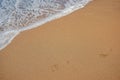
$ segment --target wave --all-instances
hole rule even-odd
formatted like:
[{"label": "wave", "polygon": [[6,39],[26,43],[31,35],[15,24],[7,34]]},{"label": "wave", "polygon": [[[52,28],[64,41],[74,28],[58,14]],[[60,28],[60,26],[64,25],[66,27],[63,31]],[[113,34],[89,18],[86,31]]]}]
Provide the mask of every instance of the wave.
[{"label": "wave", "polygon": [[86,4],[90,2],[92,0],[0,0],[0,50],[6,47],[14,38],[17,35],[21,32],[27,30],[38,27],[39,26],[48,22],[59,18],[67,15],[79,9],[83,8]]}]

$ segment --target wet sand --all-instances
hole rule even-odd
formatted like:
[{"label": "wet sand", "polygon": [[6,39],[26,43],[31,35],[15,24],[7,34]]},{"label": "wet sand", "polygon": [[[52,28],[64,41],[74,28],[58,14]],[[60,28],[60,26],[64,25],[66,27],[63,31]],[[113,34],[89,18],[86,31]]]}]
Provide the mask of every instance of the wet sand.
[{"label": "wet sand", "polygon": [[1,51],[0,52],[0,80],[120,80],[120,0],[94,0],[94,1],[87,5],[86,7],[71,14],[62,18],[55,20],[41,26],[41,27],[26,31],[23,32],[13,40],[11,44]]}]

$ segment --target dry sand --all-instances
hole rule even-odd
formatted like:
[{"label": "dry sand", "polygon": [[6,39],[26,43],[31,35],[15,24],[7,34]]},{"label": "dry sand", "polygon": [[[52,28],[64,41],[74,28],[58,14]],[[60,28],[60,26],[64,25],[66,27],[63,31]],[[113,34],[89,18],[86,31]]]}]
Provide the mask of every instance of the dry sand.
[{"label": "dry sand", "polygon": [[38,28],[23,32],[13,40],[11,44],[1,51],[0,52],[0,80],[120,80],[120,0],[95,0],[89,4],[84,8],[73,13],[72,14],[60,19],[45,24]]}]

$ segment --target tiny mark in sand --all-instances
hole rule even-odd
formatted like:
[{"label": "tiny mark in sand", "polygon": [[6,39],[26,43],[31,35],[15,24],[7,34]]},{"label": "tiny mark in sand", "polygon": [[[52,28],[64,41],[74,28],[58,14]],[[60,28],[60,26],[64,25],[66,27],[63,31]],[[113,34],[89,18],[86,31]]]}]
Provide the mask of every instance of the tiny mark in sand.
[{"label": "tiny mark in sand", "polygon": [[113,51],[113,49],[111,48],[104,48],[102,49],[98,49],[97,52],[99,55],[100,56],[102,57],[106,57],[110,55]]},{"label": "tiny mark in sand", "polygon": [[57,64],[55,64],[51,66],[51,71],[54,72],[58,70],[59,69],[59,65]]}]

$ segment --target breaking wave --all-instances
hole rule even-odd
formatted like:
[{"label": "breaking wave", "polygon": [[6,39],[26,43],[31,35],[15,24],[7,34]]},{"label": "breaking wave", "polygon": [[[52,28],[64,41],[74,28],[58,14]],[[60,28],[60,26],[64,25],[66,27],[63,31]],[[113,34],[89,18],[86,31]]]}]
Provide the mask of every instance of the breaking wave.
[{"label": "breaking wave", "polygon": [[91,1],[92,0],[0,0],[0,50],[7,46],[13,39],[13,38],[21,32],[25,30],[31,29],[39,26],[43,24],[48,22],[49,21],[56,19],[69,14],[74,11],[84,7],[87,3]]}]

